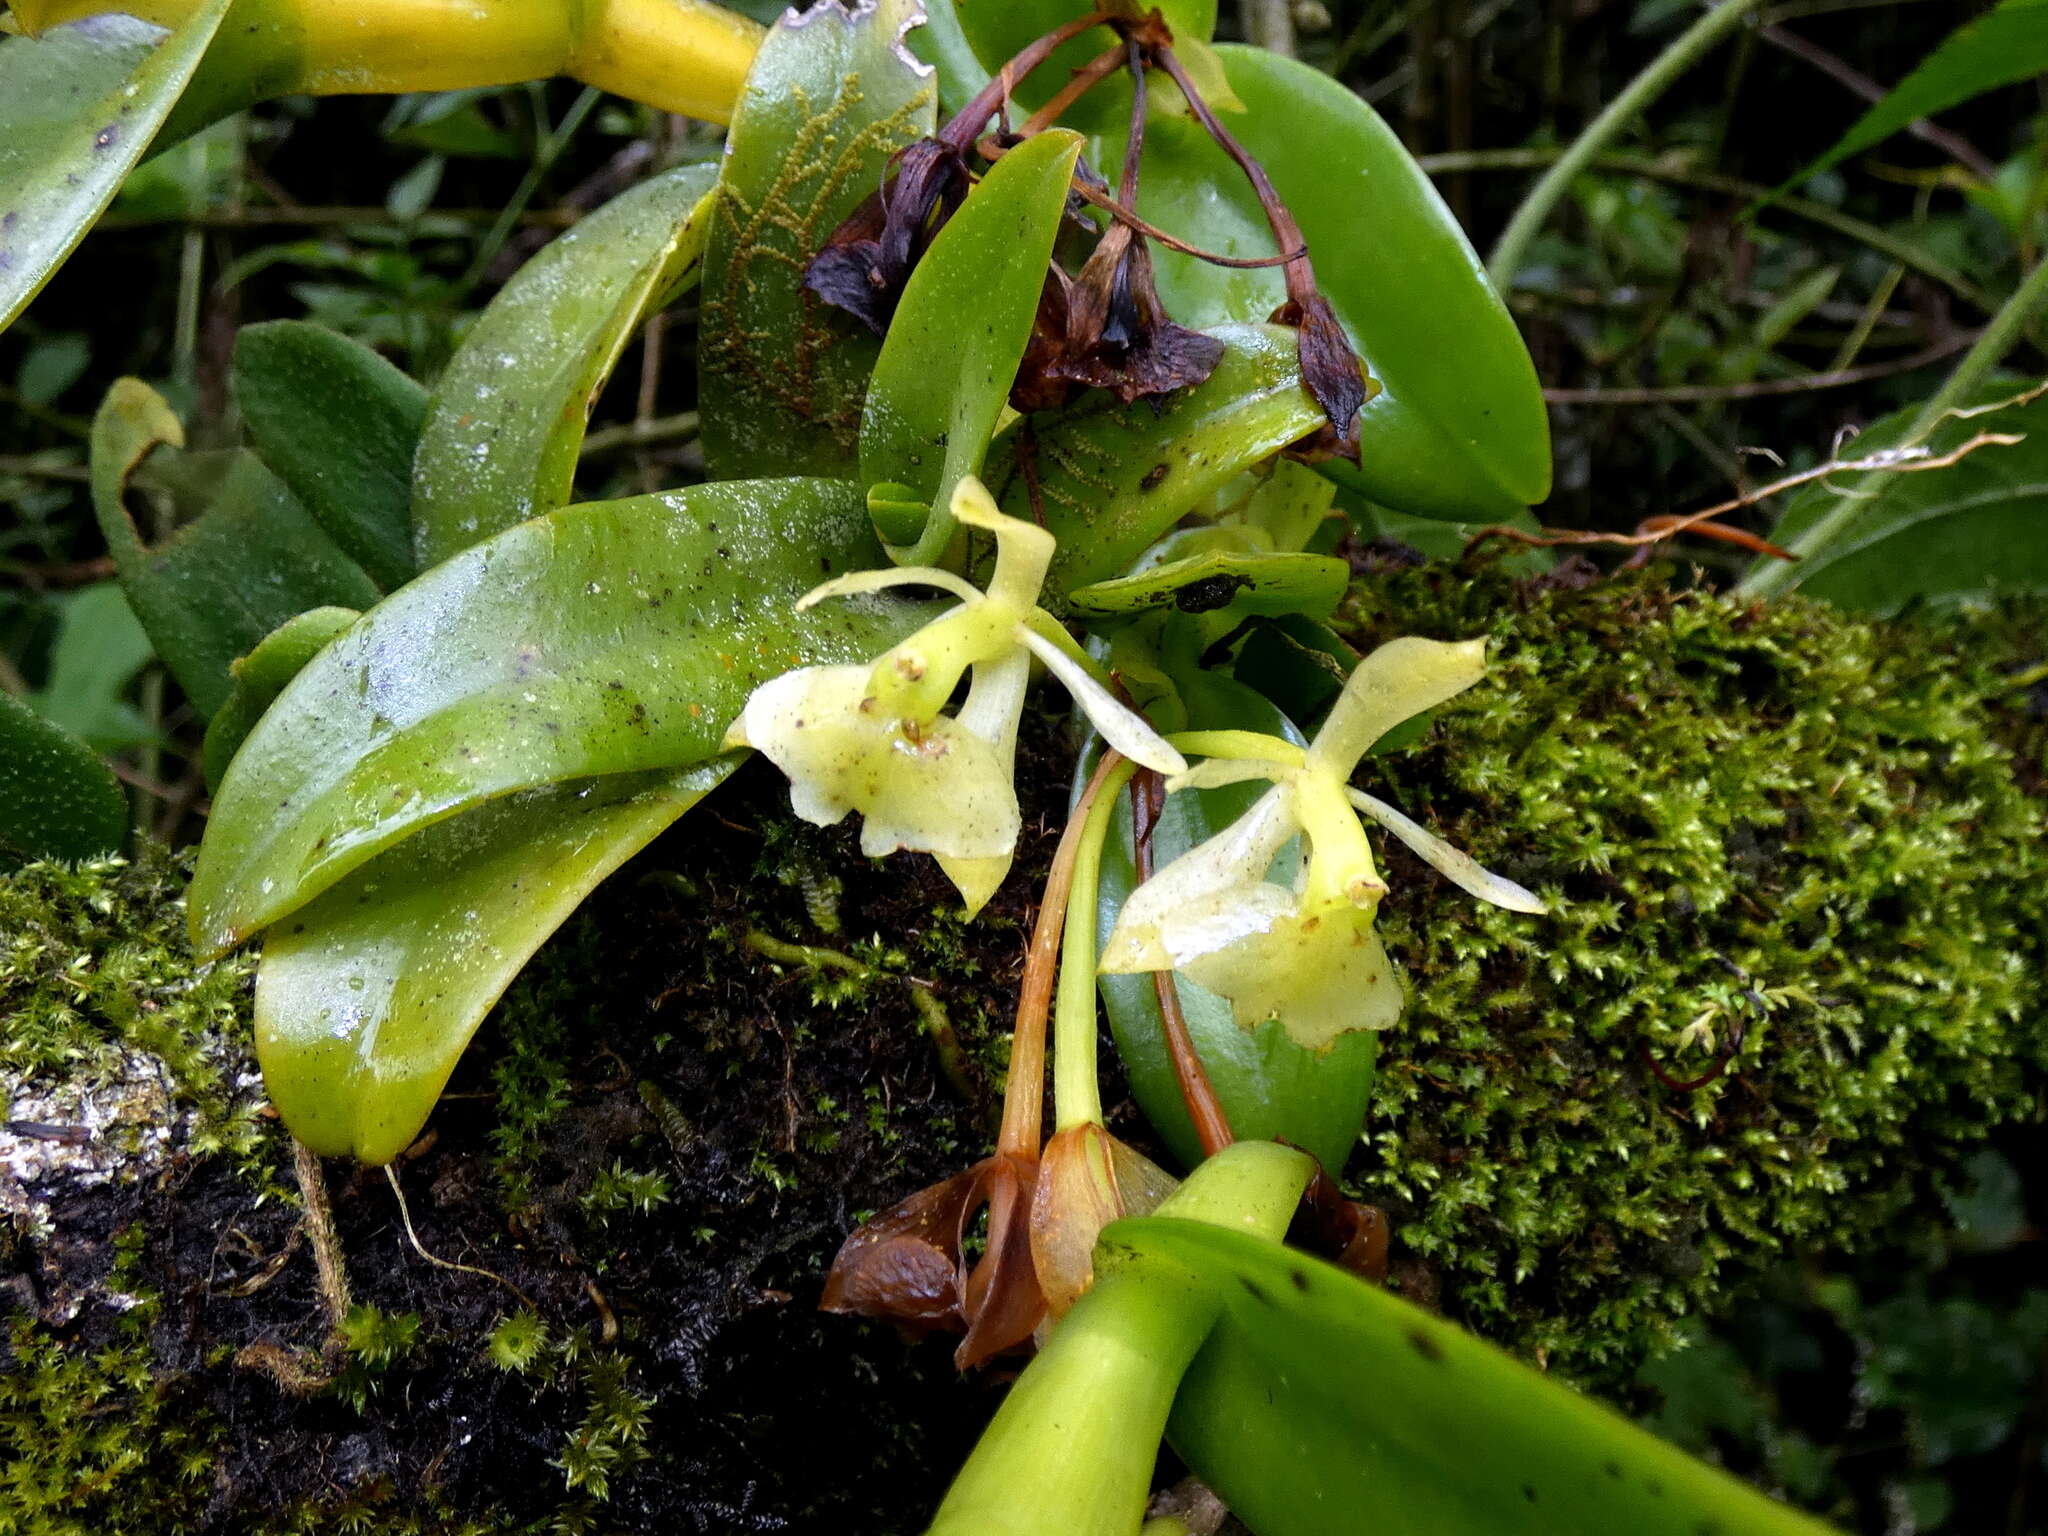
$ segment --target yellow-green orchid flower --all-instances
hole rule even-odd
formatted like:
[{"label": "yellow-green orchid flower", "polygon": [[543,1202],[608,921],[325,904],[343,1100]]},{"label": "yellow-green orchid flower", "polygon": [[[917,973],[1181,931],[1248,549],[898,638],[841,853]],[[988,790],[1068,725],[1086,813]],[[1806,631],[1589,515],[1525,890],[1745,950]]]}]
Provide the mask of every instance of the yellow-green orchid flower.
[{"label": "yellow-green orchid flower", "polygon": [[[1386,886],[1376,868],[1359,815],[1371,818],[1461,887],[1482,899],[1515,911],[1541,913],[1543,903],[1518,885],[1493,874],[1393,808],[1347,783],[1361,758],[1386,731],[1478,682],[1485,668],[1484,641],[1443,643],[1408,636],[1380,647],[1358,665],[1309,748],[1248,732],[1205,733],[1183,739],[1190,749],[1209,752],[1207,761],[1169,781],[1168,789],[1207,788],[1254,778],[1274,785],[1230,827],[1174,860],[1131,895],[1106,945],[1100,970],[1113,974],[1174,969],[1227,999],[1245,1028],[1277,1016],[1297,1042],[1320,1050],[1348,1030],[1388,1028],[1400,1016],[1404,992],[1372,925]],[[1292,889],[1265,878],[1275,856],[1297,834],[1306,843],[1301,871]]]},{"label": "yellow-green orchid flower", "polygon": [[[790,777],[792,810],[814,824],[833,824],[855,809],[863,814],[861,850],[872,857],[907,848],[932,853],[959,889],[971,914],[986,902],[1008,870],[1022,821],[1013,780],[1017,732],[1034,655],[1058,677],[1107,742],[1128,757],[1160,772],[1183,773],[1186,761],[1091,674],[1092,665],[1064,629],[1036,603],[1056,546],[1048,531],[1002,514],[978,479],[966,477],[950,504],[959,523],[994,534],[998,553],[986,593],[942,568],[908,567],[857,572],[823,584],[800,599],[799,608],[905,584],[938,587],[962,601],[871,663],[821,666],[790,671],[755,690],[727,737],[727,745],[758,748]],[[958,682],[972,668],[970,687],[956,715],[941,713]]]}]

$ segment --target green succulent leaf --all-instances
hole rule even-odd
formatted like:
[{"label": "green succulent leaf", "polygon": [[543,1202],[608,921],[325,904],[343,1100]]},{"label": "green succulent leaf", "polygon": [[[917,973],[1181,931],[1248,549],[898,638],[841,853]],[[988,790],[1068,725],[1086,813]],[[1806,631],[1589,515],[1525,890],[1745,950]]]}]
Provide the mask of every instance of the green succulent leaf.
[{"label": "green succulent leaf", "polygon": [[0,690],[0,864],[15,858],[81,860],[118,849],[128,826],[128,802],[118,782],[87,744],[12,694]]},{"label": "green succulent leaf", "polygon": [[427,407],[426,390],[367,346],[313,322],[277,321],[244,327],[237,336],[232,369],[234,392],[245,426],[260,457],[339,546],[388,592],[416,575],[410,515],[413,461]]},{"label": "green succulent leaf", "polygon": [[157,450],[182,446],[183,428],[164,400],[140,380],[118,379],[103,403],[92,427],[91,472],[95,511],[125,593],[153,646],[198,711],[211,716],[232,693],[231,664],[286,620],[310,608],[331,605],[365,609],[378,599],[375,585],[333,542],[272,472],[251,453],[236,453],[219,460],[173,459],[170,465],[202,510],[153,546],[145,545],[124,501],[131,477]]},{"label": "green succulent leaf", "polygon": [[256,1047],[269,1097],[295,1136],[318,1153],[386,1164],[418,1136],[462,1052],[491,1007],[531,955],[597,884],[723,780],[739,759],[727,756],[681,772],[628,773],[525,790],[429,827],[334,886],[270,931],[258,975],[255,1008]]},{"label": "green succulent leaf", "polygon": [[1574,1391],[1380,1287],[1282,1245],[1206,1222],[1149,1216],[1107,1226],[1097,1249],[1098,1275],[1132,1271],[1198,1275],[1221,1299],[1224,1313],[1183,1380],[1169,1423],[1169,1443],[1259,1536],[1352,1536],[1363,1511],[1384,1511],[1389,1527],[1417,1536],[1544,1531],[1628,1532],[1633,1536],[1823,1536],[1827,1528],[1663,1442]]},{"label": "green succulent leaf", "polygon": [[358,610],[330,606],[311,610],[287,621],[231,666],[235,686],[228,700],[207,725],[203,747],[203,773],[210,791],[217,791],[236,752],[277,695],[319,651],[360,617]]},{"label": "green succulent leaf", "polygon": [[717,483],[664,494],[564,508],[512,528],[440,564],[369,612],[298,673],[244,743],[217,795],[188,900],[196,945],[216,953],[289,914],[378,854],[429,825],[503,795],[588,776],[690,767],[718,753],[726,729],[755,685],[796,665],[869,658],[903,635],[926,607],[870,597],[794,612],[795,599],[822,579],[880,561],[859,491],[848,482],[786,480]]},{"label": "green succulent leaf", "polygon": [[[1302,228],[1318,282],[1383,390],[1362,408],[1360,482],[1371,499],[1399,510],[1470,520],[1496,520],[1547,496],[1551,477],[1547,417],[1535,371],[1517,330],[1456,221],[1398,139],[1370,107],[1338,81],[1293,60],[1234,44],[1215,49],[1246,112],[1229,120],[1230,130],[1261,163]],[[1139,206],[1146,219],[1206,250],[1241,257],[1274,254],[1268,223],[1242,174],[1193,120],[1156,116],[1147,133]],[[1286,297],[1278,268],[1227,269],[1163,248],[1156,255],[1160,294],[1177,322],[1200,327],[1265,319]],[[1122,152],[1121,130],[1094,141],[1094,161],[1114,179]]]},{"label": "green succulent leaf", "polygon": [[858,463],[863,391],[881,344],[858,320],[824,304],[802,286],[806,265],[840,223],[879,188],[894,152],[935,130],[937,94],[931,71],[909,54],[902,35],[922,13],[914,0],[877,0],[850,13],[834,3],[786,12],[764,39],[731,125],[705,257],[699,341],[701,431],[707,465],[716,479],[785,474],[852,475]]},{"label": "green succulent leaf", "polygon": [[568,504],[590,409],[619,358],[648,315],[666,305],[697,277],[711,216],[712,166],[686,166],[655,178],[614,199],[537,253],[490,303],[440,378],[428,402],[411,476],[413,541],[423,569],[523,520]]},{"label": "green succulent leaf", "polygon": [[[1366,1030],[1343,1034],[1325,1055],[1295,1044],[1281,1020],[1269,1020],[1249,1031],[1238,1026],[1227,1000],[1182,977],[1176,977],[1178,996],[1188,1030],[1235,1135],[1242,1140],[1283,1140],[1308,1152],[1332,1170],[1342,1169],[1362,1127],[1376,1076],[1379,1035]],[[1194,1167],[1204,1155],[1180,1094],[1151,974],[1099,976],[1105,1011],[1135,1100],[1184,1166]],[[1155,869],[1229,826],[1266,789],[1260,782],[1172,794],[1151,837]],[[1306,742],[1295,725],[1250,689],[1211,672],[1194,672],[1177,680],[1191,729],[1243,729]],[[1122,905],[1136,886],[1129,801],[1116,809],[1104,850],[1098,901],[1099,932],[1110,933]],[[1290,880],[1300,854],[1292,844],[1276,863],[1272,879]]]},{"label": "green succulent leaf", "polygon": [[[1941,458],[1982,433],[2022,437],[2017,443],[1986,443],[1949,465],[1925,471],[1842,474],[1834,486],[1820,481],[1796,493],[1770,537],[1776,543],[1797,547],[1806,531],[1841,504],[1844,494],[1856,495],[1857,512],[1832,539],[1807,550],[1782,576],[1802,593],[1856,611],[1891,615],[1915,600],[1943,606],[2003,594],[2048,592],[2048,543],[2039,536],[2048,512],[2048,396],[2002,409],[1943,421],[1916,446],[1928,457]],[[1843,448],[1841,455],[1862,460],[1899,445],[1918,411],[1913,407],[1880,420]]]},{"label": "green succulent leaf", "polygon": [[1007,428],[990,449],[985,478],[1004,513],[1027,520],[1041,520],[1060,542],[1046,590],[1052,596],[1119,575],[1182,516],[1271,454],[1315,430],[1323,417],[1301,384],[1292,331],[1270,326],[1227,326],[1214,331],[1227,348],[1208,380],[1154,401],[1123,405],[1105,391],[1090,391],[1066,407],[1034,415]]},{"label": "green succulent leaf", "polygon": [[908,280],[869,383],[860,436],[861,480],[909,487],[932,508],[918,539],[891,552],[904,564],[935,565],[946,553],[956,534],[948,503],[961,478],[979,472],[1029,338],[1082,139],[1056,129],[1029,140],[1005,153],[942,228]]},{"label": "green succulent leaf", "polygon": [[11,324],[98,218],[152,141],[204,55],[228,7],[228,0],[206,0],[172,33],[128,16],[107,15],[53,28],[38,38],[14,37],[0,41],[0,330]]},{"label": "green succulent leaf", "polygon": [[1243,614],[1332,613],[1351,576],[1345,560],[1303,553],[1214,549],[1148,566],[1134,574],[1075,589],[1067,595],[1071,613],[1080,618],[1099,618],[1170,609],[1193,614],[1228,610]]},{"label": "green succulent leaf", "polygon": [[[982,67],[992,75],[1034,40],[1087,13],[1092,7],[1074,0],[951,0],[958,24]],[[1098,27],[1085,32],[1060,48],[1013,92],[1016,103],[1029,109],[1042,105],[1066,82],[1072,72],[1117,42],[1111,30]],[[1158,9],[1171,29],[1177,44],[1201,47],[1215,32],[1217,0],[1157,0],[1141,9]]]},{"label": "green succulent leaf", "polygon": [[1898,85],[1871,106],[1830,149],[1794,178],[1794,183],[1805,180],[1878,143],[1916,121],[1955,106],[1998,87],[2037,78],[2048,71],[2048,0],[2004,0],[1991,11],[1959,26]]}]

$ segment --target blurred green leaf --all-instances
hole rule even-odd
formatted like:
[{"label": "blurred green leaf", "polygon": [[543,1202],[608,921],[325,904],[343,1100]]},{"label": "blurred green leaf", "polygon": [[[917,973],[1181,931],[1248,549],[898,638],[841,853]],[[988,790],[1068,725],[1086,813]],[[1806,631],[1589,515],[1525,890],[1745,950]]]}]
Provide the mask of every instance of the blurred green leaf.
[{"label": "blurred green leaf", "polygon": [[1259,1536],[1352,1536],[1362,1510],[1395,1511],[1407,1536],[1452,1536],[1533,1531],[1626,1533],[1630,1536],[1821,1536],[1828,1528],[1659,1440],[1578,1393],[1378,1286],[1277,1244],[1208,1223],[1152,1217],[1107,1226],[1097,1251],[1098,1274],[1128,1266],[1171,1265],[1221,1295],[1225,1313],[1184,1378],[1169,1424],[1169,1441],[1190,1467]]},{"label": "blurred green leaf", "polygon": [[[1949,605],[2004,594],[2048,591],[2048,433],[2048,396],[1987,413],[1943,420],[1917,448],[1930,458],[1949,454],[1981,433],[2020,435],[2022,442],[1979,446],[1952,465],[1929,470],[1837,477],[1860,497],[1857,514],[1834,539],[1788,569],[1788,586],[1852,610],[1891,615],[1913,601]],[[1796,493],[1769,537],[1786,546],[1838,505],[1843,493],[1823,480]],[[1896,446],[1919,411],[1916,406],[1880,420],[1840,449],[1840,457],[1862,460]]]},{"label": "blurred green leaf", "polygon": [[931,76],[899,42],[919,11],[914,0],[878,0],[852,14],[833,4],[783,14],[764,39],[733,120],[716,194],[715,218],[706,250],[698,346],[703,448],[714,478],[791,474],[851,475],[857,465],[863,392],[881,343],[853,317],[825,305],[802,286],[806,265],[838,225],[880,187],[892,154],[935,128],[936,93]]},{"label": "blurred green leaf", "polygon": [[311,322],[278,321],[244,327],[237,335],[232,371],[236,400],[255,447],[269,466],[342,549],[387,591],[401,585],[415,574],[410,517],[412,466],[428,401],[424,389],[367,347]]},{"label": "blurred green leaf", "polygon": [[160,446],[181,447],[183,429],[162,398],[140,380],[118,379],[95,417],[92,439],[93,502],[124,592],[161,658],[200,714],[209,715],[226,702],[232,687],[230,665],[284,621],[307,609],[326,605],[367,608],[379,595],[367,575],[341,552],[280,481],[252,453],[231,454],[200,515],[153,545],[146,545],[124,502],[130,477]]},{"label": "blurred green leaf", "polygon": [[44,688],[30,700],[41,713],[100,752],[112,752],[158,739],[145,717],[122,697],[135,676],[153,656],[152,646],[117,583],[104,581],[59,598],[59,624]]},{"label": "blurred green leaf", "polygon": [[484,311],[431,393],[413,465],[412,517],[419,564],[429,566],[505,528],[568,503],[590,410],[616,363],[648,314],[662,307],[697,276],[711,215],[712,166],[688,166],[663,174],[612,200],[534,256]]},{"label": "blurred green leaf", "polygon": [[61,332],[37,340],[24,353],[16,371],[16,391],[27,404],[41,406],[50,405],[83,376],[92,352],[89,340],[83,333]]},{"label": "blurred green leaf", "polygon": [[507,794],[594,775],[689,767],[714,755],[752,688],[795,665],[869,658],[900,636],[927,605],[868,599],[794,612],[795,600],[824,577],[880,561],[860,492],[848,482],[792,480],[708,484],[661,495],[568,507],[518,525],[439,564],[368,613],[297,674],[244,743],[216,796],[189,897],[195,942],[218,952],[294,911],[380,853],[430,825]]},{"label": "blurred green leaf", "polygon": [[910,275],[868,385],[860,436],[860,479],[910,487],[931,508],[920,533],[892,551],[904,564],[933,565],[945,559],[956,532],[949,505],[954,487],[965,477],[979,472],[1028,341],[1082,138],[1052,129],[1006,152],[943,226]]},{"label": "blurred green leaf", "polygon": [[597,884],[724,779],[737,759],[727,757],[681,772],[633,773],[549,786],[508,796],[427,828],[318,897],[267,938],[256,987],[255,1041],[268,1095],[297,1138],[320,1154],[388,1163],[417,1137],[456,1062],[490,1008],[530,956]]},{"label": "blurred green leaf", "polygon": [[2004,85],[2029,80],[2048,72],[2048,0],[2003,0],[1992,11],[1963,24],[1952,33],[1901,82],[1865,112],[1836,144],[1786,184],[1801,182],[1876,144],[1913,123]]},{"label": "blurred green leaf", "polygon": [[15,696],[0,690],[0,856],[80,860],[116,850],[128,826],[128,800],[114,777],[88,745]]},{"label": "blurred green leaf", "polygon": [[174,33],[124,15],[105,15],[50,29],[40,38],[10,37],[0,41],[0,331],[9,326],[103,211],[148,146],[202,59],[228,7],[228,0],[204,0]]}]

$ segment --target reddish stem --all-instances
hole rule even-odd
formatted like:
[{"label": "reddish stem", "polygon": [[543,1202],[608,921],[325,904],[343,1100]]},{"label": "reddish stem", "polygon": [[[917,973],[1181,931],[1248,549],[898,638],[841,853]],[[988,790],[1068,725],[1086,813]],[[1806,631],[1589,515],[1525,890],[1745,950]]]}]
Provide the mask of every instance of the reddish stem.
[{"label": "reddish stem", "polygon": [[[1205,1156],[1212,1156],[1234,1141],[1233,1132],[1186,1026],[1173,973],[1164,969],[1151,973],[1161,1013],[1165,1036],[1181,1094]],[[1151,877],[1153,865],[1150,839],[1163,808],[1163,783],[1158,772],[1141,769],[1132,781],[1134,863],[1140,884]]]},{"label": "reddish stem", "polygon": [[1081,831],[1089,810],[1115,759],[1106,753],[1073,811],[1050,866],[1035,925],[1021,986],[996,1154],[1037,1159],[1042,1139],[1046,1026],[1051,1002],[1057,960]]}]

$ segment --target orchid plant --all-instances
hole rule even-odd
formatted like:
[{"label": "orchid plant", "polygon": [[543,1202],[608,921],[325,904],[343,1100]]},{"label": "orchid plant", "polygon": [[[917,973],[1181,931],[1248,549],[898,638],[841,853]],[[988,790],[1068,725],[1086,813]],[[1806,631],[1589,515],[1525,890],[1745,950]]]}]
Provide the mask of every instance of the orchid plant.
[{"label": "orchid plant", "polygon": [[[277,89],[463,84],[456,74],[559,70],[732,124],[723,163],[658,174],[552,245],[497,297],[431,389],[334,334],[286,323],[245,340],[235,380],[253,442],[173,542],[147,547],[124,500],[133,478],[183,452],[183,423],[146,385],[123,380],[93,424],[94,502],[137,612],[209,731],[218,790],[188,901],[195,946],[212,955],[264,935],[255,1030],[270,1098],[306,1148],[385,1164],[410,1145],[496,997],[580,898],[758,751],[786,775],[795,814],[824,825],[858,811],[864,854],[929,853],[977,913],[1010,872],[1023,821],[1014,763],[1033,664],[1059,679],[1087,739],[1082,790],[1039,903],[995,1149],[850,1235],[823,1295],[831,1308],[962,1334],[962,1368],[1038,1348],[933,1529],[1134,1536],[1161,1434],[1265,1536],[1351,1531],[1361,1502],[1399,1496],[1406,1529],[1519,1530],[1533,1500],[1553,1528],[1791,1532],[1812,1527],[1367,1283],[1386,1263],[1385,1219],[1337,1187],[1369,1098],[1374,1059],[1343,1042],[1397,1024],[1405,995],[1373,924],[1386,887],[1364,829],[1370,820],[1481,900],[1537,917],[1545,905],[1351,782],[1378,741],[1483,679],[1484,641],[1399,638],[1361,660],[1328,621],[1352,573],[1332,551],[1337,494],[1442,518],[1518,512],[1548,488],[1543,401],[1517,331],[1444,204],[1368,105],[1298,62],[1212,42],[1210,0],[859,0],[790,12],[764,35],[712,7],[507,1],[467,17],[474,50],[435,48],[453,13],[428,4],[372,58],[326,0],[252,2],[264,68],[224,44],[226,0],[150,0],[141,19],[17,0],[0,83],[51,72],[70,107],[35,123],[0,89],[0,143],[34,125],[38,155],[0,151],[0,315],[22,306],[150,142]],[[588,409],[637,328],[694,285],[705,481],[614,502],[572,499]],[[1098,986],[1117,1030],[1161,1039],[1202,1154],[1183,1184],[1108,1133],[1098,1086]],[[1291,1039],[1290,1071],[1243,1095],[1209,1080],[1236,1034],[1275,1019]],[[1151,873],[1173,807],[1255,780],[1271,788]],[[1181,986],[1227,1000],[1220,1025],[1181,1008]],[[1110,865],[1134,870],[1137,889],[1104,920]],[[1149,975],[1150,1013],[1113,984]],[[1049,1024],[1055,1127],[1043,1134]]]}]

